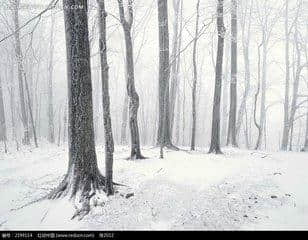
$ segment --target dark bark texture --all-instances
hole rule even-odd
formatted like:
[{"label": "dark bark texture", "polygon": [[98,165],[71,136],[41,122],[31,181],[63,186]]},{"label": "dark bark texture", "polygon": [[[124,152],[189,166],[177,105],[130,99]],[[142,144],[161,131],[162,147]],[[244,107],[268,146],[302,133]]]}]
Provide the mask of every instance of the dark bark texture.
[{"label": "dark bark texture", "polygon": [[176,149],[173,145],[171,141],[170,125],[169,98],[169,82],[170,74],[169,51],[169,39],[168,16],[168,5],[167,0],[158,0],[158,16],[159,38],[159,120],[158,125],[157,144],[165,146]]},{"label": "dark bark texture", "polygon": [[[21,48],[20,35],[19,31],[15,31],[14,35],[15,41],[15,53],[17,61],[18,72],[18,76],[19,96],[20,100],[21,118],[24,129],[24,135],[22,141],[23,144],[28,145],[30,144],[29,130],[28,121],[28,117],[26,107],[24,88],[24,83],[23,78],[24,72],[23,59],[22,52]],[[20,0],[16,0],[13,4],[13,10],[14,26],[15,30],[19,30],[19,11],[18,11],[20,3]]]},{"label": "dark bark texture", "polygon": [[237,0],[232,0],[231,3],[231,71],[230,94],[230,100],[229,119],[228,132],[227,145],[232,145],[233,147],[237,147],[236,136],[236,123],[237,101]]},{"label": "dark bark texture", "polygon": [[[60,184],[49,196],[49,198],[56,198],[67,195],[72,198],[78,197],[79,202],[83,203],[81,208],[76,213],[80,216],[87,214],[90,209],[90,199],[97,194],[99,190],[105,190],[105,179],[101,174],[98,169],[95,149],[94,134],[92,93],[92,89],[90,61],[90,53],[88,33],[87,1],[81,0],[63,0],[65,24],[67,55],[68,103],[68,117],[69,125],[68,129],[69,147],[69,162],[67,174],[64,179]],[[77,9],[73,6],[79,6]]]},{"label": "dark bark texture", "polygon": [[132,7],[133,2],[132,0],[128,0],[128,20],[126,20],[124,8],[123,4],[123,0],[118,0],[120,18],[123,29],[125,39],[126,51],[126,68],[127,78],[126,82],[127,86],[127,92],[129,99],[129,122],[131,142],[131,150],[130,159],[142,159],[144,158],[141,153],[140,144],[140,138],[138,122],[139,97],[135,87],[134,65],[133,50],[133,44],[131,34],[132,27],[133,21],[133,5]]},{"label": "dark bark texture", "polygon": [[105,139],[105,164],[106,186],[106,192],[108,196],[114,194],[113,183],[113,163],[114,143],[112,129],[110,110],[109,82],[109,71],[108,73],[109,68],[107,58],[106,28],[106,20],[107,14],[105,8],[105,4],[104,0],[97,0],[98,6],[99,44],[101,63],[102,92],[103,106],[104,127]]},{"label": "dark bark texture", "polygon": [[218,37],[217,54],[215,74],[215,83],[214,100],[213,104],[212,123],[212,128],[211,143],[209,153],[213,153],[220,154],[222,153],[220,147],[220,107],[221,97],[222,75],[223,55],[224,49],[224,45],[225,31],[223,15],[224,13],[224,0],[218,0],[217,9],[217,23]]}]

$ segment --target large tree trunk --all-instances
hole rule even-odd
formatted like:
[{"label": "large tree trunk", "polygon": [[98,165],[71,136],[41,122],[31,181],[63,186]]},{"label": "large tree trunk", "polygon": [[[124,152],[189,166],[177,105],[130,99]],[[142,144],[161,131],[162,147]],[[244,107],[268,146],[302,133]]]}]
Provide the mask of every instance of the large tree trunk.
[{"label": "large tree trunk", "polygon": [[285,0],[286,9],[285,10],[285,38],[286,36],[285,45],[285,66],[286,70],[285,83],[285,91],[284,110],[284,114],[283,131],[281,147],[281,150],[286,151],[288,146],[289,136],[289,92],[290,86],[289,88],[290,82],[290,71],[289,50],[289,38],[290,38],[288,22],[289,2],[289,0]]},{"label": "large tree trunk", "polygon": [[237,0],[232,0],[231,5],[231,72],[230,93],[230,100],[229,119],[228,132],[227,145],[232,145],[233,147],[237,147],[236,138],[236,123],[237,101]]},{"label": "large tree trunk", "polygon": [[17,61],[18,71],[19,96],[20,100],[21,118],[23,124],[24,130],[24,135],[22,141],[23,144],[28,145],[30,144],[29,130],[28,121],[28,115],[27,115],[25,98],[24,87],[23,78],[24,72],[23,59],[21,47],[19,28],[19,8],[20,0],[16,0],[13,4],[13,8],[14,26],[15,30],[14,34],[15,42],[15,52]]},{"label": "large tree trunk", "polygon": [[101,63],[102,92],[103,106],[104,125],[105,141],[105,163],[106,185],[106,192],[108,196],[114,194],[113,183],[113,163],[114,143],[112,129],[110,110],[109,82],[109,71],[108,73],[109,68],[107,58],[106,30],[106,20],[107,14],[105,8],[105,4],[104,0],[97,0],[98,6],[99,28],[99,44]]},{"label": "large tree trunk", "polygon": [[196,121],[197,117],[196,102],[197,79],[198,79],[197,72],[197,61],[196,57],[197,51],[197,46],[199,27],[199,16],[200,18],[199,10],[200,0],[198,0],[196,9],[197,13],[196,20],[195,33],[195,37],[193,47],[193,77],[192,96],[192,126],[191,145],[191,150],[195,150],[196,130]]},{"label": "large tree trunk", "polygon": [[211,143],[209,153],[213,153],[220,154],[222,153],[220,147],[220,110],[221,94],[222,72],[223,59],[224,45],[225,31],[223,15],[224,11],[223,12],[224,4],[224,0],[218,0],[217,7],[217,25],[218,35],[217,54],[215,74],[215,86],[213,106],[212,121],[212,130]]},{"label": "large tree trunk", "polygon": [[[105,188],[105,179],[101,174],[98,168],[95,148],[93,118],[92,87],[91,77],[90,58],[90,52],[88,32],[87,1],[81,0],[63,0],[66,38],[67,56],[67,69],[69,110],[69,162],[67,174],[64,179],[60,184],[49,196],[49,198],[56,198],[67,195],[71,198],[78,200],[78,204],[81,208],[76,205],[77,211],[74,217],[79,215],[81,218],[89,212],[90,208],[90,200],[93,196],[98,197],[99,192]],[[71,7],[76,6],[83,6],[76,9]]]},{"label": "large tree trunk", "polygon": [[7,152],[7,144],[6,146],[7,138],[6,121],[5,117],[4,102],[3,97],[3,93],[2,80],[0,76],[0,141],[2,141],[4,145],[4,150],[6,154]]},{"label": "large tree trunk", "polygon": [[170,123],[169,100],[169,82],[170,74],[169,51],[169,41],[168,18],[168,7],[167,0],[158,0],[158,15],[159,37],[159,121],[158,128],[157,143],[170,148],[177,149],[171,142]]},{"label": "large tree trunk", "polygon": [[120,18],[123,29],[125,39],[126,51],[126,60],[127,82],[127,92],[129,99],[129,121],[131,141],[131,152],[130,159],[142,159],[144,158],[141,153],[140,144],[140,139],[138,123],[139,96],[135,88],[134,70],[133,49],[133,45],[131,36],[131,32],[133,21],[133,11],[132,0],[128,0],[128,13],[129,17],[128,22],[125,18],[125,14],[123,4],[123,0],[118,0]]}]

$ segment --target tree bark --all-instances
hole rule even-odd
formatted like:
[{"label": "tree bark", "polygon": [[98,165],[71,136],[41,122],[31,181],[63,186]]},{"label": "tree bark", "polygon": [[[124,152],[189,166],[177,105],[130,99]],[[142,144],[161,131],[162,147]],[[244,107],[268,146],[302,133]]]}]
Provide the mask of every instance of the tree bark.
[{"label": "tree bark", "polygon": [[[250,61],[249,52],[251,33],[251,29],[252,7],[252,2],[250,2],[250,11],[248,16],[248,20],[246,17],[247,13],[247,5],[245,8],[244,13],[243,13],[245,17],[243,17],[241,21],[242,31],[242,40],[243,52],[243,56],[245,71],[245,87],[244,92],[240,106],[238,111],[238,115],[236,127],[236,138],[238,142],[240,132],[243,122],[244,118],[244,114],[247,114],[247,99],[249,95],[250,91]],[[245,135],[246,147],[249,146],[249,141],[247,131],[247,127],[246,130]],[[248,21],[247,28],[246,27],[246,21]],[[246,122],[247,120],[247,115],[246,117]],[[247,121],[245,125],[247,126]]]},{"label": "tree bark", "polygon": [[54,128],[54,118],[53,99],[53,59],[54,43],[53,45],[54,29],[55,17],[56,16],[52,15],[51,20],[50,43],[49,50],[48,75],[49,73],[47,86],[48,88],[48,115],[48,141],[51,143],[55,143]]},{"label": "tree bark", "polygon": [[106,190],[107,195],[114,195],[113,182],[113,162],[114,144],[112,128],[111,120],[110,107],[109,84],[109,68],[107,58],[106,28],[106,20],[107,14],[105,8],[105,0],[97,0],[98,6],[99,30],[99,44],[101,63],[102,92],[103,106],[104,125],[105,141],[105,160]]},{"label": "tree bark", "polygon": [[131,150],[130,159],[142,159],[144,158],[141,153],[140,144],[140,139],[138,123],[139,96],[135,88],[134,69],[133,49],[133,45],[131,36],[131,32],[133,21],[133,11],[132,0],[128,0],[128,11],[129,19],[127,20],[125,19],[125,15],[123,3],[123,0],[118,0],[119,12],[121,22],[123,29],[125,39],[126,51],[126,60],[127,82],[127,92],[129,100],[129,121],[131,140]]},{"label": "tree bark", "polygon": [[2,80],[0,76],[0,141],[2,141],[4,145],[4,150],[6,154],[7,152],[7,143],[6,145],[7,139],[7,135],[6,122],[5,115],[4,104],[3,93]]},{"label": "tree bark", "polygon": [[159,119],[157,139],[157,144],[161,145],[177,150],[177,148],[172,144],[171,139],[170,127],[169,96],[169,82],[170,74],[169,51],[169,40],[168,17],[168,7],[167,0],[157,0],[158,8],[158,16],[159,38]]},{"label": "tree bark", "polygon": [[200,16],[199,12],[200,0],[198,0],[196,8],[197,15],[196,18],[195,35],[193,47],[193,77],[192,96],[192,126],[191,145],[191,150],[193,151],[195,150],[196,132],[197,108],[196,110],[196,101],[197,81],[198,78],[197,73],[197,61],[196,57],[197,51],[197,46],[199,27],[199,20]]},{"label": "tree bark", "polygon": [[223,15],[224,13],[224,0],[218,0],[217,7],[217,26],[218,34],[217,55],[215,73],[215,81],[214,100],[213,104],[212,123],[212,130],[211,143],[209,153],[213,153],[220,154],[222,153],[220,147],[220,110],[221,94],[222,72],[223,59],[224,45],[225,31]]},{"label": "tree bark", "polygon": [[285,10],[285,38],[286,36],[285,45],[285,66],[286,70],[285,83],[285,89],[284,110],[284,114],[283,131],[281,147],[281,150],[286,151],[288,146],[289,138],[289,104],[290,74],[290,70],[289,49],[289,40],[290,36],[289,31],[289,26],[288,22],[289,14],[288,15],[289,9],[289,1],[285,0],[286,9]]},{"label": "tree bark", "polygon": [[122,111],[122,117],[121,134],[121,144],[123,145],[127,144],[127,136],[126,138],[127,132],[127,126],[128,110],[128,97],[126,93],[124,100]]},{"label": "tree bark", "polygon": [[[180,15],[180,10],[182,6],[182,1],[180,0],[173,0],[174,15],[173,26],[174,31],[172,43],[171,66],[171,76],[170,97],[170,129],[171,139],[172,137],[173,129],[175,118],[175,107],[176,99],[179,97],[177,93],[178,91],[179,71],[178,73],[179,68],[178,67],[180,59],[179,53],[181,41],[182,33],[182,29],[180,28],[179,30],[179,18],[182,23],[181,13]],[[180,29],[180,33],[179,35],[179,31]]]},{"label": "tree bark", "polygon": [[254,105],[254,123],[258,130],[258,136],[256,144],[255,149],[256,150],[260,148],[261,140],[262,135],[260,134],[262,133],[261,126],[262,125],[257,122],[257,103],[258,97],[260,93],[261,83],[260,74],[261,76],[261,62],[260,64],[261,58],[260,53],[260,49],[264,43],[263,41],[258,47],[258,79],[257,90],[255,94]]},{"label": "tree bark", "polygon": [[231,3],[231,71],[230,94],[230,100],[229,119],[228,132],[227,145],[232,145],[233,147],[237,147],[236,136],[236,123],[237,101],[237,0],[232,0]]},{"label": "tree bark", "polygon": [[[90,210],[90,199],[98,195],[101,190],[105,190],[105,177],[102,176],[98,168],[95,148],[93,118],[92,85],[91,77],[90,54],[87,8],[87,1],[81,0],[63,0],[67,54],[67,68],[69,112],[69,161],[67,174],[64,179],[60,184],[48,197],[52,199],[67,195],[73,199],[78,200],[78,204],[76,213],[73,217],[79,216],[81,218],[87,214]],[[74,8],[77,4],[78,8]]]},{"label": "tree bark", "polygon": [[24,135],[22,141],[23,144],[28,145],[30,144],[29,130],[28,121],[28,117],[26,109],[25,96],[24,90],[23,75],[24,71],[23,60],[20,38],[20,34],[18,30],[19,28],[19,10],[20,0],[17,0],[11,4],[13,4],[13,9],[14,25],[15,31],[14,35],[15,41],[15,53],[17,61],[18,73],[19,95],[20,100],[21,116],[22,121],[24,130]]},{"label": "tree bark", "polygon": [[292,144],[293,132],[295,117],[298,108],[297,104],[299,87],[300,83],[300,77],[303,66],[301,66],[301,49],[299,41],[299,33],[297,23],[296,21],[295,27],[294,40],[295,40],[296,60],[296,68],[294,80],[293,85],[293,89],[291,105],[290,117],[289,122],[289,126],[291,129],[292,133],[290,137],[290,150],[292,150]]},{"label": "tree bark", "polygon": [[[307,110],[306,119],[306,126],[305,139],[303,151],[306,151],[307,153],[308,149],[308,112]],[[307,100],[308,102],[308,97]]]}]

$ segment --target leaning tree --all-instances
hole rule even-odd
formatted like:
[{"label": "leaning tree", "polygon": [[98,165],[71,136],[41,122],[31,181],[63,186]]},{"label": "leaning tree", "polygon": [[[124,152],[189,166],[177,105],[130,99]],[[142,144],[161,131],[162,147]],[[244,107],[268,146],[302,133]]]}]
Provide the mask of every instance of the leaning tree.
[{"label": "leaning tree", "polygon": [[134,65],[133,48],[132,33],[131,35],[134,16],[133,13],[133,0],[128,0],[128,19],[126,19],[125,14],[123,0],[118,0],[119,13],[121,25],[122,25],[124,34],[126,50],[126,77],[127,93],[129,100],[129,122],[131,141],[131,154],[130,159],[142,159],[144,158],[141,153],[140,144],[140,139],[138,121],[139,97],[135,87]]}]

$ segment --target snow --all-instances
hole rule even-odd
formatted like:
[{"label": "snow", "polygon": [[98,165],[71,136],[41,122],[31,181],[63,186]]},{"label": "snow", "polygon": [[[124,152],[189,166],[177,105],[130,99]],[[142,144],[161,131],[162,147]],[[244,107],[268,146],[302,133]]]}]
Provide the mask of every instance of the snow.
[{"label": "snow", "polygon": [[[103,204],[96,207],[81,221],[75,219],[71,220],[75,210],[72,203],[67,199],[62,199],[51,201],[47,200],[41,201],[25,206],[24,205],[43,196],[59,183],[66,171],[68,159],[68,154],[65,146],[58,147],[46,144],[38,149],[23,149],[18,152],[12,152],[8,154],[0,153],[0,230],[31,230],[36,229],[45,230],[49,229],[64,230],[169,230],[202,230],[277,229],[308,229],[308,170],[308,153],[289,153],[273,152],[269,153],[227,148],[223,149],[225,155],[210,155],[203,148],[195,152],[186,151],[167,151],[164,159],[159,159],[159,149],[147,147],[143,149],[143,153],[149,159],[133,161],[125,160],[129,152],[129,148],[120,146],[116,147],[114,166],[114,178],[116,182],[125,184],[129,187],[118,187],[119,194],[103,199]],[[104,151],[103,147],[98,147],[97,152],[99,167],[104,173]],[[124,197],[129,193],[135,193],[130,198]]]}]

